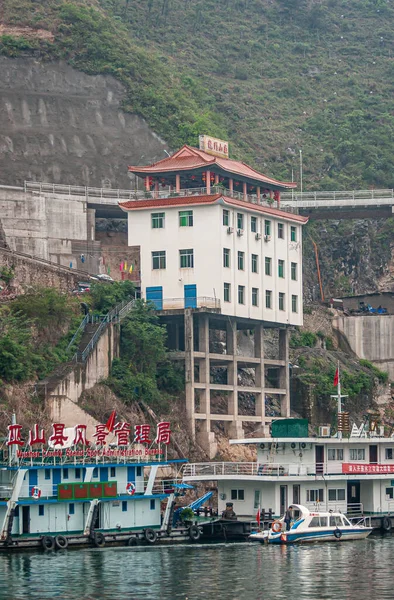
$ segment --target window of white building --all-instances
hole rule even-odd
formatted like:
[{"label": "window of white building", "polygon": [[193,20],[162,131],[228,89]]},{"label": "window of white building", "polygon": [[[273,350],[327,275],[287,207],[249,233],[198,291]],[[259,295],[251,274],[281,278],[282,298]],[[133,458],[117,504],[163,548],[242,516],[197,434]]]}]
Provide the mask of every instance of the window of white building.
[{"label": "window of white building", "polygon": [[278,261],[278,277],[280,278],[284,278],[285,276],[285,261],[280,259]]},{"label": "window of white building", "polygon": [[244,490],[242,489],[232,489],[231,492],[231,500],[238,500],[243,501],[244,499]]},{"label": "window of white building", "polygon": [[292,311],[293,313],[297,313],[298,311],[298,296],[296,295],[292,295]]},{"label": "window of white building", "polygon": [[296,281],[297,281],[297,263],[291,262],[291,280]]},{"label": "window of white building", "polygon": [[226,302],[230,302],[231,300],[231,284],[229,283],[224,283],[224,301]]},{"label": "window of white building", "polygon": [[241,213],[237,213],[237,229],[243,230],[244,228],[244,215]]},{"label": "window of white building", "polygon": [[345,501],[345,488],[340,488],[338,489],[328,489],[328,501],[331,502],[341,501]]},{"label": "window of white building", "polygon": [[245,304],[245,286],[238,285],[238,303],[241,304]]},{"label": "window of white building", "polygon": [[244,252],[240,251],[238,251],[238,270],[244,270]]},{"label": "window of white building", "polygon": [[258,288],[252,288],[252,306],[258,306],[258,300],[259,292]]},{"label": "window of white building", "polygon": [[266,308],[271,309],[272,307],[272,291],[270,290],[266,290],[265,294],[265,298],[266,302],[265,301],[266,307]]},{"label": "window of white building", "polygon": [[251,257],[251,267],[252,273],[258,273],[258,255],[254,254],[252,254]]},{"label": "window of white building", "polygon": [[224,248],[223,251],[223,267],[228,268],[230,268],[230,249]]},{"label": "window of white building", "polygon": [[278,238],[280,239],[284,239],[284,225],[282,223],[278,223]]},{"label": "window of white building", "polygon": [[394,497],[393,491],[393,487],[389,487],[385,489],[385,492],[386,500],[392,500]]},{"label": "window of white building", "polygon": [[285,309],[285,293],[281,292],[279,292],[279,310],[284,311]]},{"label": "window of white building", "polygon": [[291,231],[290,229],[291,236],[291,240],[292,242],[296,242],[297,240],[297,230],[295,226],[291,226]]},{"label": "window of white building", "polygon": [[252,233],[256,233],[257,231],[257,217],[251,216],[251,231]]},{"label": "window of white building", "polygon": [[266,236],[270,236],[271,234],[271,221],[269,220],[265,220],[264,223],[264,233]]},{"label": "window of white building", "polygon": [[272,275],[272,259],[269,257],[265,257],[265,275],[270,276]]},{"label": "window of white building", "polygon": [[333,448],[328,448],[328,450],[327,454],[328,460],[334,460],[343,461],[343,449]]},{"label": "window of white building", "polygon": [[361,461],[365,460],[365,449],[361,448],[353,448],[349,449],[349,459],[352,461]]},{"label": "window of white building", "polygon": [[224,209],[223,212],[223,225],[225,226],[229,226],[230,224],[230,215],[229,210]]},{"label": "window of white building", "polygon": [[185,249],[179,251],[180,259],[180,268],[194,268],[194,256],[193,249]]},{"label": "window of white building", "polygon": [[385,451],[385,459],[388,460],[393,460],[393,448],[386,448]]},{"label": "window of white building", "polygon": [[165,212],[160,212],[162,213],[152,213],[151,218],[151,227],[155,229],[164,228],[165,216]]},{"label": "window of white building", "polygon": [[166,252],[164,251],[155,251],[157,252],[152,252],[152,268],[153,270],[162,269],[166,269]]},{"label": "window of white building", "polygon": [[179,211],[179,226],[182,227],[189,227],[193,226],[193,212],[192,210],[189,210],[185,211]]}]

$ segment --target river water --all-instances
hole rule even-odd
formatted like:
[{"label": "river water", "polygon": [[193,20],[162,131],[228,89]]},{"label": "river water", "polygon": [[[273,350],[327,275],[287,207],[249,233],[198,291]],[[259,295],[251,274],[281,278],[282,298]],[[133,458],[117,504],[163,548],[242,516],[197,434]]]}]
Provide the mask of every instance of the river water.
[{"label": "river water", "polygon": [[378,600],[394,598],[394,536],[388,535],[384,537],[375,536],[363,541],[287,546],[265,546],[255,543],[203,545],[199,544],[168,547],[93,549],[53,552],[0,554],[0,600],[156,600],[160,599],[265,600],[281,599],[298,600],[302,599],[321,600]]}]

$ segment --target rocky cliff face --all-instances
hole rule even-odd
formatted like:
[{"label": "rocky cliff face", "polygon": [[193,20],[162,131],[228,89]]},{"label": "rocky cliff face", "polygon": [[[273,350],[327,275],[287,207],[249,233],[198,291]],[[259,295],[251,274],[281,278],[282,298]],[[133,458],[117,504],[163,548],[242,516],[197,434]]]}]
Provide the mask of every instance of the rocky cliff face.
[{"label": "rocky cliff face", "polygon": [[13,59],[0,56],[0,160],[2,167],[0,174],[0,184],[21,185],[24,180],[33,180],[99,187],[118,187],[127,189],[131,187],[127,172],[128,165],[145,164],[165,157],[166,144],[148,126],[142,118],[122,111],[123,86],[113,78],[105,76],[89,76],[74,69],[62,62],[45,63],[26,57]]},{"label": "rocky cliff face", "polygon": [[393,264],[392,251],[394,244],[394,219],[378,219],[376,220],[338,220],[310,222],[304,229],[304,295],[305,301],[320,300],[316,261],[312,240],[317,244],[319,261],[324,293],[326,299],[337,296],[357,294],[372,292],[376,290],[389,291],[394,290],[394,281],[392,277]]}]

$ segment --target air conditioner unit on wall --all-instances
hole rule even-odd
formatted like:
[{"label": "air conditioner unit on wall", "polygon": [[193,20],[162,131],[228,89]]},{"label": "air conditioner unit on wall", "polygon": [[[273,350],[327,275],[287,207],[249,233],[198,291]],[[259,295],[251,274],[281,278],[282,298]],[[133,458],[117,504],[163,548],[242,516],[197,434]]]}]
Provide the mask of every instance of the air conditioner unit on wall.
[{"label": "air conditioner unit on wall", "polygon": [[269,235],[264,235],[264,241],[267,242],[271,240],[271,236]]},{"label": "air conditioner unit on wall", "polygon": [[242,229],[237,229],[237,234],[238,236],[242,236],[244,234],[244,230]]},{"label": "air conditioner unit on wall", "polygon": [[331,430],[330,426],[320,426],[319,429],[319,437],[330,437],[331,433],[330,430]]},{"label": "air conditioner unit on wall", "polygon": [[230,234],[232,234],[234,232],[234,228],[232,227],[228,227],[227,229],[227,233]]},{"label": "air conditioner unit on wall", "polygon": [[256,233],[255,238],[256,240],[260,240],[262,236],[261,233]]}]

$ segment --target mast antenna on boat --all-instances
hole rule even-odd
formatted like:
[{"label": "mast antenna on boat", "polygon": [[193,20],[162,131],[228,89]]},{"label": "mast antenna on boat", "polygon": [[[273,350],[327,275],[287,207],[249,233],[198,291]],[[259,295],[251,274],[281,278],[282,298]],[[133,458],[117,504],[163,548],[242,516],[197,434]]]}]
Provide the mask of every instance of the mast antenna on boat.
[{"label": "mast antenna on boat", "polygon": [[347,398],[349,395],[342,395],[341,392],[340,369],[339,371],[339,361],[338,359],[336,374],[335,372],[334,383],[337,387],[337,395],[331,395],[331,397],[337,399],[337,418],[338,426],[337,437],[342,440],[342,427],[340,431],[339,425],[342,420],[342,398]]}]

